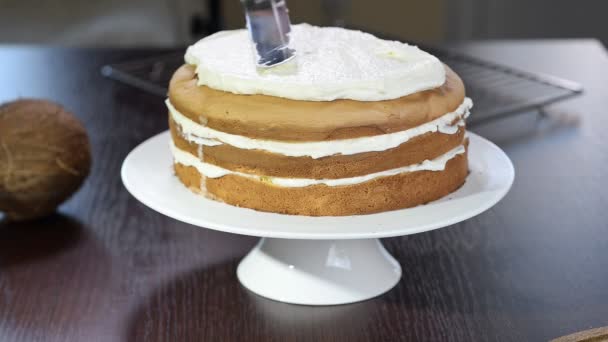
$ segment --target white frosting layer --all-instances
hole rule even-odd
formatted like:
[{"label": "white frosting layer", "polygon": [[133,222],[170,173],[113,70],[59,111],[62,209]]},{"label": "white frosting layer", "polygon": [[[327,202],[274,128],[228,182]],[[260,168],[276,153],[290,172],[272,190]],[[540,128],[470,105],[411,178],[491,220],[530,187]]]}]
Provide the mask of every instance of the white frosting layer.
[{"label": "white frosting layer", "polygon": [[[471,99],[466,98],[462,104],[453,112],[444,115],[434,120],[422,125],[403,131],[375,136],[327,141],[294,143],[269,140],[254,139],[243,136],[231,134],[215,130],[197,123],[191,120],[176,110],[168,99],[166,103],[172,118],[181,129],[183,137],[188,141],[203,145],[214,146],[224,143],[242,149],[257,149],[288,156],[297,157],[309,156],[315,159],[338,154],[349,155],[361,153],[382,151],[397,147],[412,138],[430,132],[440,132],[446,134],[455,134],[460,126],[464,126],[464,119],[468,116],[473,105]],[[456,126],[452,123],[458,119]]]},{"label": "white frosting layer", "polygon": [[296,58],[289,67],[277,67],[261,71],[256,70],[254,54],[248,32],[244,30],[223,31],[205,38],[188,48],[185,57],[187,63],[195,65],[200,85],[205,85],[215,89],[240,94],[262,94],[298,100],[319,101],[329,101],[337,99],[350,99],[362,101],[375,101],[393,99],[440,86],[446,81],[444,65],[435,57],[413,46],[395,41],[382,40],[368,33],[340,28],[311,26],[307,24],[292,25],[290,46],[296,50]]},{"label": "white frosting layer", "polygon": [[427,170],[430,171],[443,171],[448,161],[457,155],[465,152],[465,147],[461,145],[441,156],[432,160],[426,160],[422,163],[355,177],[335,179],[321,179],[289,178],[273,177],[254,175],[228,170],[215,165],[203,162],[195,156],[176,147],[171,140],[170,146],[174,157],[174,161],[183,165],[195,167],[203,176],[210,178],[217,178],[232,174],[274,184],[283,187],[304,187],[314,185],[324,184],[330,186],[340,186],[356,184],[366,182],[381,177],[391,176],[403,173]]}]

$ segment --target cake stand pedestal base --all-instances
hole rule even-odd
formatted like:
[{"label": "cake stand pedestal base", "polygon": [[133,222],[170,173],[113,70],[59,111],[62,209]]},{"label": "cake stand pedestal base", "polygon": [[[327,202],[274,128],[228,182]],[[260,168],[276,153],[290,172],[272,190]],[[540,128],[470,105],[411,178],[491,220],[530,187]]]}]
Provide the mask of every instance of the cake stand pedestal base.
[{"label": "cake stand pedestal base", "polygon": [[257,294],[270,299],[288,303],[308,305],[331,305],[352,303],[369,299],[385,293],[397,284],[401,276],[401,268],[397,261],[388,253],[378,239],[340,240],[298,240],[267,238],[262,238],[258,244],[240,263],[237,270],[238,279],[247,288]]},{"label": "cake stand pedestal base", "polygon": [[[513,183],[514,171],[511,161],[497,146],[473,133],[469,133],[469,173],[465,185],[448,196],[421,206],[366,215],[331,217],[311,217],[261,212],[229,205],[192,193],[177,179],[169,166],[174,162],[166,143],[170,140],[170,132],[164,132],[139,145],[125,159],[121,173],[126,188],[141,202],[162,214],[193,225],[230,233],[262,237],[261,241],[239,264],[237,271],[240,282],[251,291],[272,300],[305,305],[331,305],[353,303],[378,296],[394,287],[401,277],[401,268],[383,247],[378,238],[404,236],[450,226],[479,214],[491,207],[504,197]],[[163,165],[168,167],[150,167],[150,165]]]}]

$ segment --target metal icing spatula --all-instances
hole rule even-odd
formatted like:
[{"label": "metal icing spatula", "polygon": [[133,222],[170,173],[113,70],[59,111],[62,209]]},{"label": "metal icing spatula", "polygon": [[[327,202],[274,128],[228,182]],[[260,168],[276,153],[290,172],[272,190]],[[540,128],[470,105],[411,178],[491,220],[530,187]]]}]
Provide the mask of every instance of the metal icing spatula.
[{"label": "metal icing spatula", "polygon": [[295,50],[289,47],[290,21],[286,4],[284,0],[241,0],[245,12],[247,25],[256,53],[256,63],[258,67],[265,68],[269,68],[286,62],[295,57]]}]

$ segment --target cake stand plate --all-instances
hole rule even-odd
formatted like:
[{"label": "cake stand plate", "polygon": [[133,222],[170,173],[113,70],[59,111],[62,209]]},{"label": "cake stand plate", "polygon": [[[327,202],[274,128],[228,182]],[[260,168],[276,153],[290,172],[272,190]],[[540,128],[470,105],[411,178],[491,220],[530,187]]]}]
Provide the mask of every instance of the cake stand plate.
[{"label": "cake stand plate", "polygon": [[378,238],[408,235],[445,227],[462,221],[481,213],[496,204],[510,190],[514,177],[513,165],[504,152],[491,142],[470,132],[469,159],[470,173],[464,185],[457,191],[439,200],[417,207],[368,215],[333,217],[313,217],[286,215],[262,212],[232,206],[194,194],[178,181],[172,170],[172,157],[168,147],[170,132],[164,132],[149,139],[134,149],[124,161],[121,172],[124,185],[134,197],[150,208],[175,219],[197,226],[231,233],[262,237],[259,243],[240,263],[237,270],[238,279],[248,289],[264,297],[288,303],[311,305],[328,305],[352,303],[375,297],[391,289],[399,280],[402,272],[398,263],[383,247]]}]

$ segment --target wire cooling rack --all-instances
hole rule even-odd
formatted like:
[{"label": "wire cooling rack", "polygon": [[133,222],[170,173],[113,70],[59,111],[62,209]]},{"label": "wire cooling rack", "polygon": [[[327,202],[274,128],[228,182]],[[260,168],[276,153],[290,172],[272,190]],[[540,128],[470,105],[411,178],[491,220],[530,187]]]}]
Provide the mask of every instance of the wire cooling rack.
[{"label": "wire cooling rack", "polygon": [[463,54],[456,51],[429,47],[424,47],[424,49],[434,54],[453,69],[463,80],[466,86],[467,95],[474,100],[474,114],[467,121],[468,125],[480,124],[494,119],[535,110],[542,114],[545,106],[583,93],[583,88],[580,84],[554,76],[534,72],[524,71]]},{"label": "wire cooling rack", "polygon": [[[475,104],[474,113],[468,120],[469,126],[480,124],[495,119],[536,110],[541,114],[544,107],[555,102],[580,94],[583,90],[582,86],[574,82],[548,75],[519,70],[463,54],[455,51],[432,47],[420,47],[435,55],[460,75],[467,87],[467,95],[473,99]],[[110,78],[127,84],[159,96],[165,97],[167,93],[167,86],[174,71],[184,63],[183,51],[169,54],[104,66],[101,73]]]}]

